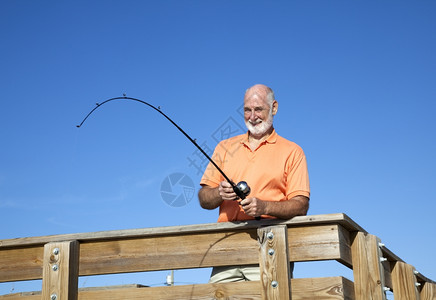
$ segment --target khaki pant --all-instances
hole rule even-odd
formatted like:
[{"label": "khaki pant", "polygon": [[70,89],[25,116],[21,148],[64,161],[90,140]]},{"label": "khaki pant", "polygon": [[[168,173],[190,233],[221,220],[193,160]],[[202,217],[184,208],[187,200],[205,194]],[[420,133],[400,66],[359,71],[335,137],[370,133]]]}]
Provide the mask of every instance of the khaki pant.
[{"label": "khaki pant", "polygon": [[[211,283],[237,282],[240,281],[260,281],[260,272],[259,265],[255,264],[253,265],[226,266],[222,267],[214,267],[209,281]],[[294,263],[290,263],[291,279],[294,267]]]}]

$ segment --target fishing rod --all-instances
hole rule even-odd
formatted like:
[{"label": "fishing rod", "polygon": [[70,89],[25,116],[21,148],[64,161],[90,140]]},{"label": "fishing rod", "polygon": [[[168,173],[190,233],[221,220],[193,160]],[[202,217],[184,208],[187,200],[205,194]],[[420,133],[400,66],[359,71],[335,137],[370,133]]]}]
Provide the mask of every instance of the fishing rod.
[{"label": "fishing rod", "polygon": [[122,97],[117,97],[111,98],[106,100],[101,103],[96,103],[96,107],[91,110],[85,117],[79,125],[76,125],[76,127],[80,128],[90,116],[93,112],[106,103],[116,100],[130,100],[142,103],[150,107],[161,114],[168,120],[194,144],[200,151],[213,165],[223,176],[226,180],[232,187],[237,196],[242,200],[246,198],[252,190],[245,181],[241,181],[235,185],[235,183],[227,177],[227,176],[204,150],[197,144],[195,140],[190,137],[187,133],[170,118],[166,114],[161,111],[159,105],[157,108],[149,103],[145,101],[127,96],[124,93]]}]

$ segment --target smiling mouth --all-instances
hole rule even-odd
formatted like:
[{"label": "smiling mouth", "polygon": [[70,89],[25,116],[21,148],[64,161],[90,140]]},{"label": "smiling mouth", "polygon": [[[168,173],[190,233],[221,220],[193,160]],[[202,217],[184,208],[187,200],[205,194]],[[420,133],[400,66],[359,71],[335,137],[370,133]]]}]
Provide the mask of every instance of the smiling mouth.
[{"label": "smiling mouth", "polygon": [[258,125],[263,122],[261,120],[257,120],[259,121],[253,122],[249,121],[250,124],[254,126]]}]

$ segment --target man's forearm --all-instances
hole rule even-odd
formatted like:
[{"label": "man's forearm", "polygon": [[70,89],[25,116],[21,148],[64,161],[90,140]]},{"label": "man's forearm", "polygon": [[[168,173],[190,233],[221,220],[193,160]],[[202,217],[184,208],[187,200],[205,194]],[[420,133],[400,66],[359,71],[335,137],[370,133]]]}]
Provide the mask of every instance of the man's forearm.
[{"label": "man's forearm", "polygon": [[280,219],[290,219],[296,216],[306,215],[309,207],[309,198],[302,196],[297,196],[288,200],[275,202],[271,201],[266,201],[265,214],[276,217]]},{"label": "man's forearm", "polygon": [[223,200],[220,195],[218,187],[214,188],[209,187],[207,186],[203,186],[199,191],[198,195],[200,204],[202,208],[207,209],[214,209],[220,206],[223,201]]}]

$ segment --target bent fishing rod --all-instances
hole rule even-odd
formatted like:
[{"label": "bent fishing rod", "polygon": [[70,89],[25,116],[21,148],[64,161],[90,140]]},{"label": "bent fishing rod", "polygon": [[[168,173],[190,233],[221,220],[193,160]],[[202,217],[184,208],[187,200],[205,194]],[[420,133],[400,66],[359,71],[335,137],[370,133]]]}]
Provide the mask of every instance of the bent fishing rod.
[{"label": "bent fishing rod", "polygon": [[146,105],[150,107],[161,114],[168,120],[186,137],[197,147],[200,151],[213,165],[223,176],[225,179],[232,187],[237,196],[242,200],[246,198],[252,190],[245,181],[241,181],[235,185],[235,183],[227,177],[227,176],[204,150],[197,144],[195,140],[190,137],[187,133],[170,118],[166,114],[161,111],[159,105],[158,108],[145,101],[136,98],[128,97],[124,94],[123,97],[116,97],[108,99],[100,103],[96,103],[96,107],[91,110],[82,121],[79,125],[76,125],[76,127],[80,128],[93,112],[106,103],[116,100],[129,100],[138,102]]}]

